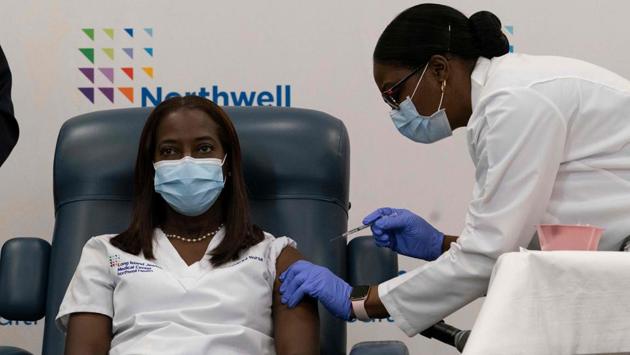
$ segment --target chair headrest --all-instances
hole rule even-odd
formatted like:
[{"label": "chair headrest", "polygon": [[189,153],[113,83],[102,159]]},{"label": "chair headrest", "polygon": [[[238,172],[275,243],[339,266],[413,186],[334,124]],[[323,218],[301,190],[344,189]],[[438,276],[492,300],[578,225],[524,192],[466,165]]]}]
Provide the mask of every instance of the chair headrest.
[{"label": "chair headrest", "polygon": [[[243,168],[251,199],[305,198],[325,200],[339,204],[347,211],[348,192],[349,142],[347,132],[341,121],[327,114],[312,110],[276,107],[224,107],[236,127],[243,152]],[[62,127],[58,138],[54,164],[54,193],[56,211],[66,203],[84,200],[129,200],[132,194],[133,173],[141,130],[151,108],[131,108],[101,111],[85,114],[68,120]]]}]

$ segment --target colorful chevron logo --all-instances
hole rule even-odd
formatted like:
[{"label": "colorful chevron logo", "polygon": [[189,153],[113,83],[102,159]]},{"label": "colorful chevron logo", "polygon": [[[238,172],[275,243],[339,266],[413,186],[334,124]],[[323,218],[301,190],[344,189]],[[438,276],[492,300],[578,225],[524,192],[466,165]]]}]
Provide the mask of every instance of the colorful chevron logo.
[{"label": "colorful chevron logo", "polygon": [[86,100],[93,105],[128,105],[144,107],[156,106],[161,102],[172,97],[194,95],[207,98],[223,106],[267,106],[290,107],[292,102],[292,86],[287,83],[274,83],[264,88],[228,89],[217,83],[205,83],[186,88],[176,88],[160,85],[157,80],[158,74],[154,65],[156,57],[160,52],[153,46],[156,33],[152,27],[92,27],[77,29],[74,33],[77,40],[74,52],[76,56],[75,79],[78,84],[71,86],[77,88],[76,96],[78,100]]},{"label": "colorful chevron logo", "polygon": [[[78,50],[79,61],[83,62],[77,69],[85,84],[78,87],[78,91],[90,102],[94,104],[98,101],[113,104],[123,102],[134,103],[136,89],[134,82],[141,75],[147,80],[153,80],[155,76],[155,69],[152,64],[155,53],[154,48],[146,46],[147,42],[151,43],[154,36],[154,28],[109,28],[84,28],[80,30],[83,45]],[[138,39],[142,40],[137,46],[128,45]],[[120,48],[116,45],[122,43],[126,44]],[[120,36],[122,41],[115,42]]]}]

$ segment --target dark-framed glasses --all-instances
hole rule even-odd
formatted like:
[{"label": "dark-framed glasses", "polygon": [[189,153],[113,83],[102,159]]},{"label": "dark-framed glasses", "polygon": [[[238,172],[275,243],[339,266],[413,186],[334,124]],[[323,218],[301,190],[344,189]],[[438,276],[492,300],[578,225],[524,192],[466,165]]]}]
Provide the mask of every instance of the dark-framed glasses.
[{"label": "dark-framed glasses", "polygon": [[381,93],[384,101],[393,109],[398,109],[400,104],[394,95],[401,85],[405,82],[411,77],[418,72],[424,67],[420,66],[412,71],[388,89]]}]

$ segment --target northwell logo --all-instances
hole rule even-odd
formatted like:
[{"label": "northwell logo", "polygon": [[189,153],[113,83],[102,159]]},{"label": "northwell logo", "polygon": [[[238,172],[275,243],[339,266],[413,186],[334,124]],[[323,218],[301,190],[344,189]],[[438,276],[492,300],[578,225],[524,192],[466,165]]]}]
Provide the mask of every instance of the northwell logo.
[{"label": "northwell logo", "polygon": [[85,63],[78,67],[82,82],[78,89],[90,103],[107,103],[111,104],[130,103],[144,107],[157,105],[163,100],[176,96],[196,95],[208,98],[220,105],[227,106],[291,106],[291,85],[281,84],[274,85],[272,90],[247,90],[239,91],[225,90],[216,84],[197,87],[191,90],[171,90],[158,85],[152,86],[142,86],[138,79],[144,84],[154,81],[157,73],[153,64],[154,54],[154,28],[81,28],[82,46],[77,50]]}]

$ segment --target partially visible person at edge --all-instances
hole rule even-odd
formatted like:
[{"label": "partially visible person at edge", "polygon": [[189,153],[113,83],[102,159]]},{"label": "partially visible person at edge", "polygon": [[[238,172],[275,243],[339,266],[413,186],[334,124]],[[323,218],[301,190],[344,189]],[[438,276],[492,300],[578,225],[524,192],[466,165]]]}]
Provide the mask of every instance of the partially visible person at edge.
[{"label": "partially visible person at edge", "polygon": [[0,166],[4,163],[15,146],[19,136],[19,127],[14,115],[14,111],[11,96],[12,78],[9,66],[1,46],[0,49]]}]

